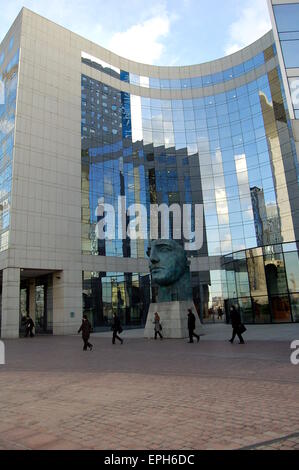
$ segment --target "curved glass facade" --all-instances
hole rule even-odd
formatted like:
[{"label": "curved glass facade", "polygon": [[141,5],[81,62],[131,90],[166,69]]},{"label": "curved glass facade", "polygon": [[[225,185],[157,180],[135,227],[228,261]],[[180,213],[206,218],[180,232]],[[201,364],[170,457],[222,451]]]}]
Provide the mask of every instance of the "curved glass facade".
[{"label": "curved glass facade", "polygon": [[[201,271],[191,263],[194,300],[203,319],[207,320],[213,317],[213,309],[222,308],[232,299],[230,290],[231,281],[226,256],[234,260],[233,252],[249,253],[258,247],[276,246],[299,239],[294,227],[294,215],[297,209],[292,206],[289,181],[298,181],[298,162],[287,105],[275,48],[271,46],[231,70],[229,76],[226,70],[209,76],[209,84],[205,75],[190,77],[187,84],[177,78],[164,82],[149,77],[133,81],[131,72],[112,69],[104,62],[83,54],[84,72],[81,77],[81,97],[82,111],[81,128],[82,150],[82,248],[83,254],[130,258],[146,258],[147,240],[97,240],[95,229],[98,219],[96,211],[99,199],[112,205],[118,215],[118,196],[126,196],[127,207],[135,203],[142,203],[149,208],[150,203],[204,204],[204,241],[202,249],[188,254],[193,257],[205,260]],[[284,317],[279,314],[260,314],[261,321],[298,321],[296,295],[291,298],[289,290],[281,295],[288,295],[289,309]],[[247,296],[234,293],[233,299],[248,299],[245,312],[257,312],[252,303],[254,296],[247,291]],[[163,96],[166,88],[189,88],[187,97],[182,90],[180,97]],[[139,84],[140,93],[123,91],[122,82]],[[102,80],[95,69],[113,76],[113,87],[109,83],[109,78]],[[259,321],[257,315],[246,313],[248,321]],[[214,88],[203,91],[204,83]],[[150,88],[149,93],[142,90],[145,86]],[[160,98],[155,95],[160,86]],[[246,267],[247,279],[249,274],[247,261]]]}]

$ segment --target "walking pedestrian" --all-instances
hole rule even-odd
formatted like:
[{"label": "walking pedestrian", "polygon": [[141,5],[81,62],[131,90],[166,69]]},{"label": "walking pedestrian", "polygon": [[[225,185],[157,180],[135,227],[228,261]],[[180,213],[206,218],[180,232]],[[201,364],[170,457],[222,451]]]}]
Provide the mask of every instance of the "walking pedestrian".
[{"label": "walking pedestrian", "polygon": [[244,340],[241,333],[245,331],[246,331],[244,325],[242,325],[240,313],[239,312],[233,304],[230,308],[230,315],[231,323],[233,330],[232,337],[229,341],[233,344],[236,335],[238,336],[240,344],[244,344]]},{"label": "walking pedestrian", "polygon": [[195,337],[197,338],[197,342],[199,342],[200,336],[196,334],[195,335],[194,329],[195,331],[195,325],[196,321],[195,316],[190,308],[189,310],[188,308],[188,323],[189,339],[189,343],[193,343],[193,337]]},{"label": "walking pedestrian", "polygon": [[83,314],[82,323],[78,331],[78,335],[82,330],[82,338],[84,343],[83,350],[86,351],[88,347],[89,348],[91,352],[93,345],[88,341],[90,337],[91,329],[92,331],[91,325],[85,314],[84,316]]},{"label": "walking pedestrian", "polygon": [[220,307],[219,306],[217,311],[218,313],[218,318],[216,318],[222,320],[223,312],[222,308]]},{"label": "walking pedestrian", "polygon": [[154,318],[154,322],[153,320],[154,326],[154,330],[155,334],[154,338],[155,340],[157,339],[157,335],[159,335],[159,336],[162,341],[163,337],[161,333],[162,330],[162,326],[160,322],[160,318],[157,311],[156,313],[155,311]]},{"label": "walking pedestrian", "polygon": [[111,328],[113,332],[112,343],[113,344],[115,344],[115,339],[118,339],[123,345],[123,339],[118,336],[118,333],[121,333],[123,330],[121,326],[120,320],[117,314],[115,313],[113,313],[113,319],[112,326]]},{"label": "walking pedestrian", "polygon": [[35,326],[35,325],[32,319],[29,314],[26,316],[25,327],[25,337],[29,337],[28,336],[29,333],[31,338],[34,337],[33,330],[33,329]]}]

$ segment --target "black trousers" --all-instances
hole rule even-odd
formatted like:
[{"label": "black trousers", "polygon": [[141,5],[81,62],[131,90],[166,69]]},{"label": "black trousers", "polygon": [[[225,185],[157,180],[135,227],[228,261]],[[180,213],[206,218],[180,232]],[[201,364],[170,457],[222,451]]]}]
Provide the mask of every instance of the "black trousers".
[{"label": "black trousers", "polygon": [[30,337],[34,337],[33,330],[33,328],[32,327],[28,327],[26,328],[25,337],[28,337],[28,334],[30,334]]},{"label": "black trousers", "polygon": [[155,330],[155,334],[154,339],[157,339],[157,335],[159,335],[160,338],[163,339],[163,337],[160,331]]},{"label": "black trousers", "polygon": [[193,342],[193,337],[196,337],[198,341],[199,339],[199,335],[195,334],[193,329],[189,329],[189,338],[190,342]]},{"label": "black trousers", "polygon": [[83,350],[87,350],[88,346],[90,348],[92,348],[92,344],[90,342],[89,344],[89,340],[88,342],[89,338],[84,338],[82,337],[84,343]]},{"label": "black trousers", "polygon": [[236,335],[238,336],[240,343],[244,343],[244,341],[242,335],[239,333],[238,328],[239,327],[235,327],[234,329],[233,327],[233,332],[231,340],[232,343],[234,340]]},{"label": "black trousers", "polygon": [[116,330],[113,330],[113,332],[112,343],[115,344],[115,339],[117,339],[121,342],[123,341],[118,335]]}]

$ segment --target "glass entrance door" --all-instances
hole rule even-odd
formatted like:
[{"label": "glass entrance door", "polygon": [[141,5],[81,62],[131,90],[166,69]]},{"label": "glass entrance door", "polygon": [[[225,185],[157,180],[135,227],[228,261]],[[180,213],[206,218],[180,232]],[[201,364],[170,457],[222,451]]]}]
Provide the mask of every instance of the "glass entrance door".
[{"label": "glass entrance door", "polygon": [[37,333],[46,333],[48,328],[47,321],[47,285],[44,281],[40,283],[37,282],[35,289],[35,325]]}]

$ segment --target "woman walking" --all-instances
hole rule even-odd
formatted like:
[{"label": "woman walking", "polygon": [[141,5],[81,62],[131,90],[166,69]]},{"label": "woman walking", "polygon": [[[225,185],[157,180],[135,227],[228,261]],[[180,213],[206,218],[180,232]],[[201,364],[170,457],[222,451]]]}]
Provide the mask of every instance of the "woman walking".
[{"label": "woman walking", "polygon": [[162,341],[163,337],[161,333],[162,327],[160,322],[160,318],[157,312],[155,312],[154,317],[154,322],[153,320],[154,326],[154,330],[155,334],[154,338],[155,340],[157,339],[157,335],[159,335],[159,336]]},{"label": "woman walking", "polygon": [[93,345],[88,341],[90,336],[91,330],[92,329],[91,326],[90,322],[88,320],[86,315],[83,315],[82,322],[80,329],[78,331],[79,334],[82,330],[82,338],[84,343],[83,350],[86,351],[88,347],[90,350],[91,351],[93,347]]},{"label": "woman walking", "polygon": [[241,332],[241,328],[243,327],[244,328],[241,321],[241,317],[239,312],[234,305],[230,307],[230,314],[231,322],[233,330],[232,338],[229,340],[232,344],[233,343],[236,335],[238,336],[240,343],[240,344],[244,344],[244,341]]},{"label": "woman walking", "polygon": [[121,325],[120,320],[116,313],[113,313],[113,319],[112,326],[111,328],[113,332],[112,343],[113,344],[115,344],[115,339],[118,339],[123,345],[123,339],[118,336],[118,333],[120,333],[123,331]]}]

